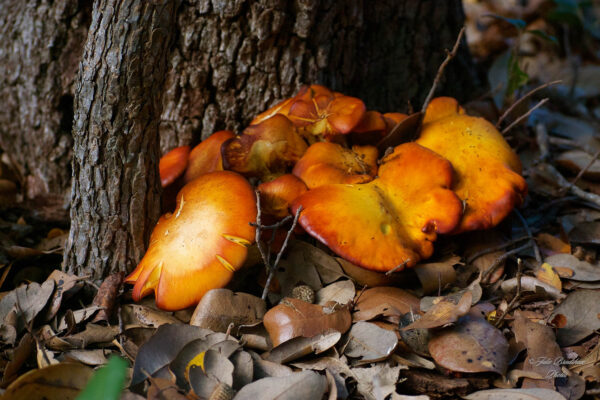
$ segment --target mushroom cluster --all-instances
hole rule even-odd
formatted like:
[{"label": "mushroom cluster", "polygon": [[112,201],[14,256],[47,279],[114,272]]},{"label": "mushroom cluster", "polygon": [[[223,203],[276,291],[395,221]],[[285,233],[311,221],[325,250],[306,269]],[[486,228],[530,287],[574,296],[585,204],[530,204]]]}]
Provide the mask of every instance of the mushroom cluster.
[{"label": "mushroom cluster", "polygon": [[383,114],[367,109],[360,99],[340,94],[317,84],[301,88],[296,96],[283,101],[256,117],[240,136],[228,131],[218,131],[191,150],[187,146],[174,149],[162,158],[159,166],[165,199],[162,205],[170,211],[159,220],[152,234],[148,250],[137,267],[125,280],[134,285],[133,297],[136,301],[154,291],[158,307],[169,310],[182,309],[196,304],[208,290],[225,286],[244,263],[249,247],[254,243],[258,192],[263,220],[273,223],[301,210],[298,222],[305,232],[322,242],[338,255],[363,268],[383,272],[412,266],[433,254],[437,234],[454,234],[493,227],[509,214],[512,208],[521,204],[528,190],[518,157],[491,123],[482,118],[467,115],[454,98],[442,97],[432,100],[424,115],[420,134],[414,142],[399,144],[381,155],[376,148],[407,115],[397,113]]}]

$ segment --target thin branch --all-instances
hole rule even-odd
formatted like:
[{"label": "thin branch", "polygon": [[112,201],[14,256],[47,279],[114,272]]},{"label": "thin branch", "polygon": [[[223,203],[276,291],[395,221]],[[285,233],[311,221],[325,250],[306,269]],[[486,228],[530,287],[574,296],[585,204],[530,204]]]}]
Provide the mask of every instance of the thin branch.
[{"label": "thin branch", "polygon": [[267,249],[265,249],[263,244],[260,239],[262,231],[261,216],[261,206],[260,193],[257,191],[255,191],[256,196],[257,214],[255,226],[256,226],[255,235],[255,241],[260,254],[264,264],[268,267],[270,266],[270,254],[267,253]]},{"label": "thin branch", "polygon": [[485,272],[482,277],[481,282],[486,282],[488,277],[500,266],[502,262],[511,256],[518,253],[531,247],[531,243],[529,242],[517,248],[511,250],[498,257],[492,264]]},{"label": "thin branch", "polygon": [[540,153],[540,161],[544,161],[548,159],[550,155],[549,138],[548,133],[546,127],[543,123],[537,123],[535,127],[536,140]]},{"label": "thin branch", "polygon": [[287,232],[285,239],[280,250],[277,255],[275,260],[272,266],[268,265],[269,273],[261,298],[265,301],[268,294],[269,287],[274,276],[275,272],[283,254],[287,248],[289,240],[291,236],[297,225],[299,217],[302,211],[302,205],[300,205],[297,210],[293,221],[291,226]]},{"label": "thin branch", "polygon": [[521,241],[529,239],[529,236],[524,236],[517,238],[497,246],[487,248],[482,250],[475,253],[466,260],[466,263],[469,264],[473,263],[476,259],[487,254],[506,249],[506,248],[511,246]]},{"label": "thin branch", "polygon": [[589,169],[593,165],[600,155],[600,150],[598,150],[593,156],[589,163],[582,169],[579,172],[574,179],[570,182],[569,186],[563,189],[565,193],[569,191]]},{"label": "thin branch", "polygon": [[517,285],[516,294],[508,305],[505,311],[496,322],[495,325],[498,328],[501,324],[507,315],[513,308],[517,306],[517,303],[521,296],[521,287],[522,267],[523,263],[520,257],[517,261],[518,270],[517,271]]},{"label": "thin branch", "polygon": [[524,114],[518,118],[502,131],[503,136],[504,135],[509,131],[531,115],[535,110],[539,108],[547,102],[549,101],[549,98],[545,98],[540,101],[533,107]]},{"label": "thin branch", "polygon": [[386,272],[385,275],[388,276],[397,271],[401,271],[406,265],[410,260],[407,260],[398,265],[392,269]]},{"label": "thin branch", "polygon": [[526,99],[536,93],[550,86],[561,83],[561,80],[557,80],[539,86],[531,90],[513,103],[499,118],[496,124],[496,128],[500,129],[499,128],[501,124],[512,112],[512,111]]},{"label": "thin branch", "polygon": [[431,88],[423,104],[421,111],[423,113],[425,113],[426,109],[433,97],[443,74],[444,70],[448,64],[456,55],[462,39],[464,35],[465,31],[465,27],[463,26],[459,33],[455,43],[451,52],[446,51],[447,54],[445,59],[439,67]]},{"label": "thin branch", "polygon": [[568,188],[570,192],[576,196],[597,206],[600,207],[600,196],[589,192],[585,191],[577,186],[571,186],[569,182],[564,177],[555,167],[549,164],[544,164],[540,166],[554,178],[554,183],[561,188]]},{"label": "thin branch", "polygon": [[536,261],[540,262],[541,264],[542,260],[539,248],[537,244],[537,243],[533,237],[531,230],[526,220],[520,212],[516,209],[514,209],[514,211],[517,216],[520,220],[527,235],[530,238],[533,248]]}]

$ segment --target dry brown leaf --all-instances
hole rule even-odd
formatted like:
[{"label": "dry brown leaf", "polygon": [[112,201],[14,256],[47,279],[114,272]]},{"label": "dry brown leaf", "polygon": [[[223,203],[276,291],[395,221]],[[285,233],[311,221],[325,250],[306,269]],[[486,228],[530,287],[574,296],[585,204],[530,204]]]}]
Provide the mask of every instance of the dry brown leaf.
[{"label": "dry brown leaf", "polygon": [[151,376],[165,366],[172,362],[180,351],[185,345],[193,340],[208,336],[211,332],[201,328],[193,326],[181,324],[166,324],[159,327],[154,335],[140,347],[134,365],[131,385],[135,385],[143,381],[147,378],[147,374]]},{"label": "dry brown leaf", "polygon": [[[555,160],[559,166],[566,168],[572,171],[576,174],[585,168],[583,175],[584,179],[596,180],[600,179],[600,161],[594,160],[591,154],[582,150],[571,150],[561,153]],[[592,164],[588,166],[591,162]]]},{"label": "dry brown leaf", "polygon": [[67,274],[59,270],[54,270],[47,278],[55,281],[55,290],[49,303],[49,306],[44,316],[44,320],[49,320],[54,317],[59,310],[63,300],[63,298],[68,298],[81,289],[83,286],[82,278],[75,275]]},{"label": "dry brown leaf", "polygon": [[16,329],[18,333],[24,328],[25,324],[29,324],[47,304],[54,291],[55,285],[54,280],[48,279],[41,285],[35,282],[25,285],[21,285],[3,297],[0,301],[0,323],[4,323],[8,314],[14,311],[18,317]]},{"label": "dry brown leaf", "polygon": [[28,400],[40,398],[40,394],[43,393],[45,399],[52,400],[74,399],[84,387],[93,373],[93,369],[82,364],[65,362],[49,366],[45,368],[32,370],[22,375],[10,385],[4,393],[3,398],[14,400]]},{"label": "dry brown leaf", "polygon": [[396,334],[392,331],[381,328],[372,323],[361,321],[354,324],[349,333],[349,340],[344,350],[344,354],[349,357],[358,358],[357,365],[380,361],[385,359],[397,348],[398,340]]},{"label": "dry brown leaf", "polygon": [[527,388],[539,387],[537,388],[555,389],[554,382],[554,378],[561,374],[561,367],[559,363],[554,361],[562,359],[562,354],[555,337],[554,333],[550,327],[530,321],[520,312],[516,311],[513,326],[516,341],[522,343],[527,348],[527,356],[524,362],[523,369],[526,371],[533,371],[544,377],[543,379],[537,379],[525,378],[522,387]]},{"label": "dry brown leaf", "polygon": [[95,305],[101,308],[94,318],[92,322],[109,321],[116,305],[119,292],[123,284],[124,275],[123,271],[118,273],[112,274],[105,278],[97,292],[93,300],[92,305]]},{"label": "dry brown leaf", "polygon": [[431,263],[423,263],[417,264],[414,268],[415,273],[416,273],[423,288],[423,292],[426,294],[434,293],[445,289],[450,284],[456,280],[456,272],[453,265],[461,264],[459,256],[451,255],[437,262]]},{"label": "dry brown leaf", "polygon": [[588,336],[600,328],[600,320],[597,315],[600,313],[600,292],[593,290],[577,290],[570,293],[566,299],[557,307],[551,316],[563,315],[566,319],[566,325],[557,331],[557,338],[560,345],[565,346],[571,345]]},{"label": "dry brown leaf", "polygon": [[536,388],[537,389],[494,389],[484,390],[472,393],[464,397],[464,399],[471,400],[568,400],[559,393],[553,390]]},{"label": "dry brown leaf", "polygon": [[[543,282],[531,276],[520,276],[521,290],[523,291],[544,294],[548,297],[556,299],[561,299],[567,296],[562,293],[553,286]],[[501,288],[503,292],[508,293],[516,292],[518,281],[516,277],[507,280],[502,283]]]},{"label": "dry brown leaf", "polygon": [[467,314],[471,308],[473,295],[470,291],[466,291],[462,296],[458,304],[447,298],[443,299],[437,303],[419,319],[407,326],[401,329],[404,330],[426,328],[434,328],[443,326],[455,322],[461,317]]},{"label": "dry brown leaf", "polygon": [[180,393],[177,387],[174,383],[169,380],[162,378],[149,378],[150,384],[147,394],[147,400],[189,400],[188,397]]},{"label": "dry brown leaf", "polygon": [[[502,234],[496,230],[485,230],[467,234],[465,242],[467,247],[465,248],[464,258],[468,260],[475,256],[476,254],[486,250],[491,249],[503,244],[505,241]],[[482,274],[489,269],[496,260],[496,259],[505,253],[501,250],[490,252],[488,252],[475,258],[472,263]],[[489,283],[495,283],[503,275],[505,262],[503,260],[489,278]]]},{"label": "dry brown leaf", "polygon": [[260,379],[242,388],[235,396],[235,400],[286,400],[309,399],[321,399],[327,390],[327,381],[325,377],[313,371],[305,370],[306,371],[296,372],[290,375],[281,377],[272,377]]},{"label": "dry brown leaf", "polygon": [[285,298],[281,303],[267,312],[264,317],[263,323],[268,332],[274,347],[286,341],[298,336],[311,337],[332,329],[344,334],[350,328],[351,322],[351,317],[347,307],[333,307],[331,308],[318,305],[314,305],[294,298]]},{"label": "dry brown leaf", "polygon": [[452,371],[475,373],[476,372],[496,372],[503,375],[506,371],[509,360],[508,351],[510,346],[502,333],[482,318],[476,318],[469,315],[462,318],[452,327],[434,332],[429,342],[429,352],[437,364]]},{"label": "dry brown leaf", "polygon": [[401,275],[403,275],[404,271],[397,274],[385,275],[387,274],[368,270],[358,266],[340,257],[335,257],[336,261],[340,264],[345,274],[349,276],[353,281],[362,286],[372,287],[389,286],[394,284],[401,280]]},{"label": "dry brown leaf", "polygon": [[319,290],[316,294],[316,304],[323,305],[329,302],[335,302],[339,304],[347,304],[354,299],[355,291],[354,283],[350,280],[342,280],[328,285]]},{"label": "dry brown leaf", "polygon": [[157,328],[162,325],[167,324],[176,324],[180,322],[168,312],[163,311],[137,304],[126,304],[121,307],[121,317],[125,329],[129,329],[141,327],[150,327]]},{"label": "dry brown leaf", "polygon": [[329,349],[339,342],[342,333],[335,331],[331,331],[325,333],[319,334],[309,338],[305,337],[297,337],[289,340],[272,349],[267,355],[262,355],[266,360],[278,363],[287,363],[298,359],[312,353],[319,354]]},{"label": "dry brown leaf", "polygon": [[368,400],[377,400],[384,399],[391,394],[395,393],[395,386],[398,380],[401,369],[406,369],[406,367],[399,365],[393,365],[389,363],[377,363],[370,367],[364,367],[353,368],[352,372],[357,381],[357,391]]},{"label": "dry brown leaf", "polygon": [[254,363],[249,353],[245,351],[237,351],[228,359],[234,364],[233,378],[233,382],[232,386],[235,390],[239,390],[244,386],[252,382],[254,375]]},{"label": "dry brown leaf", "polygon": [[233,379],[234,365],[225,356],[214,350],[208,350],[201,355],[201,359],[196,363],[189,363],[189,382],[194,394],[202,398],[210,398],[214,395],[217,399],[218,397],[214,394],[220,391],[233,393],[232,387],[233,383]]},{"label": "dry brown leaf", "polygon": [[358,300],[354,307],[353,320],[356,321],[370,320],[380,316],[400,316],[407,313],[418,313],[420,309],[419,300],[417,297],[402,289],[384,286],[367,289],[360,293]]},{"label": "dry brown leaf", "polygon": [[545,259],[545,262],[551,265],[555,268],[567,268],[573,271],[571,276],[567,277],[568,279],[578,281],[585,281],[587,282],[600,280],[600,265],[593,264],[579,259],[571,254],[555,254],[557,255],[550,256]]},{"label": "dry brown leaf", "polygon": [[255,380],[261,379],[267,377],[280,377],[287,376],[293,374],[293,372],[291,368],[287,366],[277,363],[262,359],[260,355],[252,351],[248,351],[252,359],[254,368],[253,373]]},{"label": "dry brown leaf", "polygon": [[246,293],[237,292],[235,293],[228,289],[214,289],[209,291],[205,294],[196,308],[189,324],[218,332],[227,332],[229,325],[233,323],[234,330],[241,325],[250,325],[261,321],[266,311],[266,305],[264,301],[257,297]]},{"label": "dry brown leaf", "polygon": [[542,252],[546,255],[550,255],[558,253],[562,253],[571,254],[571,248],[570,244],[565,242],[561,239],[547,233],[542,232],[536,236],[536,241]]},{"label": "dry brown leaf", "polygon": [[562,291],[562,283],[558,274],[554,271],[552,266],[547,263],[543,263],[540,268],[540,269],[536,271],[536,278],[541,281],[550,285],[557,289],[558,291]]},{"label": "dry brown leaf", "polygon": [[[342,269],[335,259],[324,251],[303,241],[297,240],[291,243],[288,252],[287,260],[291,263],[297,265],[301,268],[305,269],[309,266],[314,266],[321,280],[325,284],[332,283],[345,275]],[[315,291],[321,287],[312,287],[311,282],[305,281],[305,283],[310,285]]]}]

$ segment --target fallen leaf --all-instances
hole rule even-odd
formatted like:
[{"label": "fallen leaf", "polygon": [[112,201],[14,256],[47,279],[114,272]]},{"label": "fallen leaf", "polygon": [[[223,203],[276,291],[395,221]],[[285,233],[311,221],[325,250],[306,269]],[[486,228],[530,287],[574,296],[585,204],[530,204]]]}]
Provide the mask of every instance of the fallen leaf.
[{"label": "fallen leaf", "polygon": [[[314,246],[299,240],[297,240],[292,242],[288,251],[288,260],[292,263],[297,263],[301,268],[305,268],[307,266],[314,266],[324,284],[328,284],[346,276],[336,259],[317,247]],[[304,283],[311,285],[309,281]],[[316,290],[319,288],[312,287]]]},{"label": "fallen leaf", "polygon": [[542,252],[546,255],[552,255],[558,253],[562,253],[571,254],[571,248],[570,244],[565,242],[561,239],[547,233],[541,232],[536,237],[536,241]]},{"label": "fallen leaf", "polygon": [[44,317],[45,320],[49,320],[53,318],[59,310],[63,300],[63,298],[69,298],[83,287],[83,283],[81,278],[75,275],[67,274],[59,270],[54,270],[47,278],[55,281],[55,289]]},{"label": "fallen leaf", "polygon": [[119,292],[123,284],[124,274],[123,272],[119,272],[110,275],[104,279],[93,300],[92,305],[100,306],[100,309],[94,318],[92,322],[105,321],[109,321],[114,311],[116,305]]},{"label": "fallen leaf", "polygon": [[81,309],[73,311],[70,314],[68,313],[59,320],[58,327],[58,331],[63,331],[71,327],[70,323],[78,324],[88,320],[93,317],[100,308],[101,307],[93,305],[88,307]]},{"label": "fallen leaf", "polygon": [[559,314],[565,316],[567,321],[565,326],[557,330],[557,337],[558,343],[562,346],[566,346],[571,345],[585,338],[600,328],[600,321],[597,316],[600,311],[600,292],[592,290],[578,290],[569,294],[565,300],[558,306],[552,314],[553,317]]},{"label": "fallen leaf", "polygon": [[261,379],[267,377],[282,377],[294,374],[291,368],[287,366],[277,363],[262,359],[256,352],[248,351],[253,361],[254,370],[253,371],[254,379],[256,380]]},{"label": "fallen leaf", "polygon": [[[553,286],[545,283],[531,276],[521,276],[521,290],[527,292],[533,292],[542,294],[555,299],[561,299],[567,296],[562,293]],[[503,292],[508,293],[516,292],[518,282],[517,278],[512,278],[505,281],[500,285]]]},{"label": "fallen leaf", "polygon": [[562,289],[562,283],[559,276],[553,269],[552,265],[547,263],[543,263],[540,268],[540,269],[536,271],[536,277],[537,279],[554,287],[556,290],[561,291]]},{"label": "fallen leaf", "polygon": [[361,367],[353,368],[352,372],[356,379],[357,383],[357,391],[368,400],[381,400],[387,398],[390,394],[395,393],[395,386],[398,380],[401,369],[406,369],[406,367],[399,365],[392,365],[388,363],[377,363],[370,367]]},{"label": "fallen leaf", "polygon": [[465,288],[455,292],[453,292],[445,296],[426,296],[420,299],[420,308],[422,312],[427,312],[436,304],[442,300],[445,299],[449,300],[454,303],[458,303],[466,292],[470,292],[472,296],[472,300],[471,303],[473,306],[478,303],[482,296],[483,292],[480,284],[481,276],[480,276],[472,282]]},{"label": "fallen leaf", "polygon": [[336,260],[342,268],[344,273],[350,277],[353,281],[362,286],[372,287],[389,286],[400,281],[404,271],[388,275],[384,273],[372,271],[366,269],[358,266],[340,257],[335,257]]},{"label": "fallen leaf", "polygon": [[580,260],[576,257],[570,254],[556,254],[546,258],[545,262],[556,268],[570,268],[573,272],[572,276],[566,278],[571,280],[582,281],[596,281],[600,280],[600,265],[596,265]]},{"label": "fallen leaf", "polygon": [[423,293],[428,294],[443,290],[450,284],[456,280],[456,272],[453,265],[461,264],[459,256],[451,255],[437,262],[431,263],[422,263],[415,265],[414,270],[423,288]]},{"label": "fallen leaf", "polygon": [[6,387],[11,382],[18,378],[18,373],[21,368],[29,358],[29,357],[34,351],[36,342],[30,333],[26,332],[21,339],[18,345],[14,350],[12,358],[5,366],[1,380],[2,387]]},{"label": "fallen leaf", "polygon": [[582,150],[572,150],[561,153],[555,160],[559,166],[569,169],[576,174],[585,169],[583,176],[585,179],[596,180],[600,179],[600,161],[594,160],[591,154]]},{"label": "fallen leaf", "polygon": [[133,386],[145,380],[148,375],[152,376],[153,374],[173,361],[181,349],[188,343],[193,340],[205,337],[212,332],[195,326],[179,324],[166,324],[159,327],[156,332],[147,342],[140,346],[138,354],[135,360],[131,385]]},{"label": "fallen leaf", "polygon": [[513,330],[516,341],[521,343],[527,348],[527,356],[522,367],[526,371],[533,371],[543,376],[543,379],[537,379],[525,378],[521,387],[527,388],[538,387],[538,388],[555,389],[554,380],[561,372],[560,360],[562,359],[562,354],[551,327],[530,321],[521,312],[516,311],[513,326]]},{"label": "fallen leaf", "polygon": [[349,340],[344,350],[344,354],[353,358],[358,358],[358,364],[362,364],[380,361],[386,359],[394,350],[398,343],[398,338],[394,332],[381,328],[372,323],[361,321],[353,325],[349,333]]},{"label": "fallen leaf", "polygon": [[209,291],[205,294],[196,308],[189,324],[218,332],[227,332],[229,325],[233,323],[235,329],[241,325],[250,325],[261,321],[266,311],[266,306],[264,301],[257,297],[246,293],[237,292],[235,293],[228,289],[214,289]]},{"label": "fallen leaf", "polygon": [[201,354],[201,360],[199,365],[191,365],[189,368],[189,383],[194,393],[201,398],[210,398],[214,395],[217,399],[216,391],[227,391],[227,387],[232,392],[234,366],[228,358],[220,354],[214,350],[208,350]]},{"label": "fallen leaf", "polygon": [[311,337],[332,329],[342,333],[346,332],[350,328],[351,322],[351,317],[347,307],[336,307],[330,308],[312,304],[293,298],[285,298],[281,303],[268,311],[264,316],[263,323],[269,334],[274,347],[286,341],[298,336]]},{"label": "fallen leaf", "polygon": [[176,324],[181,322],[167,312],[137,304],[126,304],[121,307],[121,318],[125,329],[129,329],[141,327],[150,327],[157,328],[165,324]]},{"label": "fallen leaf", "polygon": [[232,386],[234,390],[238,390],[245,386],[253,381],[254,373],[254,363],[249,353],[245,351],[238,351],[233,354],[230,359],[234,366],[233,377],[233,382]]},{"label": "fallen leaf", "polygon": [[464,397],[464,399],[471,400],[568,400],[559,393],[553,390],[545,389],[533,388],[531,389],[494,389],[484,390],[472,393]]},{"label": "fallen leaf", "polygon": [[315,372],[306,370],[301,372],[296,372],[290,375],[281,377],[272,377],[260,379],[242,388],[233,399],[236,400],[254,400],[258,399],[265,400],[286,400],[309,399],[321,399],[327,390],[327,381],[325,377]]},{"label": "fallen leaf", "polygon": [[371,320],[379,316],[400,316],[409,312],[418,313],[420,309],[419,303],[419,299],[405,290],[393,287],[377,287],[368,289],[360,293],[354,308],[353,321]]},{"label": "fallen leaf", "polygon": [[423,328],[434,328],[443,326],[455,322],[461,317],[467,314],[471,308],[473,296],[471,292],[467,291],[463,295],[457,305],[451,299],[445,298],[440,301],[436,304],[419,319],[407,326],[401,329],[405,330]]},{"label": "fallen leaf", "polygon": [[107,353],[104,349],[93,349],[91,350],[71,350],[64,353],[65,358],[68,360],[79,362],[83,364],[94,366],[104,365],[108,362]]},{"label": "fallen leaf", "polygon": [[355,293],[355,288],[353,282],[349,280],[342,280],[328,285],[319,290],[316,294],[316,304],[323,305],[331,301],[343,305],[347,304],[354,299]]},{"label": "fallen leaf", "polygon": [[437,364],[452,371],[473,373],[480,372],[495,372],[503,375],[506,371],[509,360],[508,353],[509,345],[502,333],[482,318],[476,318],[469,315],[461,318],[454,326],[434,332],[429,342],[429,352]]},{"label": "fallen leaf", "polygon": [[584,244],[592,244],[596,245],[600,244],[600,221],[591,221],[589,222],[584,222],[576,225],[568,234],[569,240],[572,242]]},{"label": "fallen leaf", "polygon": [[35,282],[25,285],[21,285],[3,297],[0,301],[0,321],[4,322],[8,314],[13,310],[17,311],[18,319],[17,331],[19,332],[37,316],[47,304],[54,291],[55,285],[54,280],[48,279],[41,285]]},{"label": "fallen leaf", "polygon": [[78,363],[66,363],[66,362],[49,366],[45,368],[32,370],[22,375],[10,385],[3,394],[3,398],[14,400],[29,400],[38,398],[42,392],[45,400],[64,400],[75,399],[93,374],[92,368]]},{"label": "fallen leaf", "polygon": [[330,332],[322,333],[309,338],[305,337],[296,337],[285,342],[272,349],[268,354],[263,356],[266,360],[282,364],[290,362],[312,353],[319,354],[333,347],[341,339],[341,333],[336,331],[332,331]]}]

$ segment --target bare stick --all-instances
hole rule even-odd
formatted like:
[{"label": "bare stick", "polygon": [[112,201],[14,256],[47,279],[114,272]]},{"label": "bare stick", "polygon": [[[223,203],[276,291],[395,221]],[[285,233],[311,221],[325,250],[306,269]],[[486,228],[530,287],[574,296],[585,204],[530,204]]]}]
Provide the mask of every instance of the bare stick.
[{"label": "bare stick", "polygon": [[502,250],[524,240],[529,239],[529,236],[524,236],[511,240],[510,241],[497,246],[487,248],[477,252],[468,258],[466,261],[467,264],[470,264],[478,258],[487,254]]},{"label": "bare stick", "polygon": [[410,260],[407,260],[398,265],[392,269],[386,272],[385,275],[388,276],[397,271],[399,271],[403,269]]},{"label": "bare stick", "polygon": [[514,209],[514,211],[517,216],[520,220],[527,235],[530,239],[534,250],[534,254],[537,262],[538,260],[541,264],[542,260],[539,248],[537,244],[537,243],[533,237],[531,230],[526,220],[520,212],[516,209]]},{"label": "bare stick", "polygon": [[505,311],[501,316],[496,322],[495,326],[498,328],[509,312],[517,305],[517,301],[521,298],[521,288],[522,266],[522,260],[519,258],[517,261],[518,270],[517,271],[517,285],[516,294],[508,305]]},{"label": "bare stick", "polygon": [[496,124],[496,128],[500,129],[499,128],[502,122],[511,114],[514,109],[526,99],[536,93],[548,87],[562,82],[561,80],[557,80],[539,86],[531,90],[513,103],[499,118]]},{"label": "bare stick", "polygon": [[543,123],[537,123],[535,127],[536,140],[540,153],[540,161],[545,161],[550,156],[549,141],[550,141],[546,127]]},{"label": "bare stick", "polygon": [[456,55],[462,39],[466,30],[463,26],[459,33],[455,43],[451,52],[446,51],[447,54],[445,59],[439,67],[431,88],[423,104],[421,111],[423,113],[425,113],[426,109],[433,97],[443,74],[444,70],[448,64]]},{"label": "bare stick", "polygon": [[[276,229],[282,227],[286,223],[292,219],[292,215],[289,215],[285,217],[280,221],[271,225],[259,225],[263,229]],[[250,222],[249,224],[254,227],[259,227],[258,223]]]},{"label": "bare stick", "polygon": [[285,251],[292,233],[295,229],[297,225],[300,214],[302,211],[302,205],[300,205],[297,210],[293,221],[291,226],[287,232],[286,237],[279,252],[278,253],[274,262],[272,266],[268,265],[269,273],[261,298],[265,301],[268,294],[269,287],[274,276],[275,272],[283,254]]},{"label": "bare stick", "polygon": [[568,187],[563,189],[565,193],[569,191],[579,180],[587,171],[593,165],[600,155],[600,150],[598,150],[593,156],[590,162],[581,170],[579,172],[576,176],[573,181],[571,181]]},{"label": "bare stick", "polygon": [[260,240],[261,235],[263,227],[261,223],[261,206],[260,193],[257,191],[255,191],[256,197],[257,212],[256,223],[253,225],[256,226],[255,237],[255,241],[264,264],[268,269],[270,266],[270,254],[267,253],[266,250]]},{"label": "bare stick", "polygon": [[531,247],[531,243],[529,242],[524,245],[509,251],[498,257],[490,267],[485,272],[482,277],[481,282],[485,282],[490,275],[499,267],[501,263],[509,257]]},{"label": "bare stick", "polygon": [[549,101],[549,98],[544,98],[533,107],[527,112],[518,118],[516,120],[503,130],[502,129],[502,134],[504,135],[514,127],[531,115],[535,110],[539,108],[547,102]]},{"label": "bare stick", "polygon": [[544,164],[540,166],[554,178],[556,184],[561,188],[568,188],[570,192],[576,196],[597,206],[600,207],[600,196],[583,190],[577,186],[571,186],[569,182],[564,177],[555,167],[549,164]]}]

